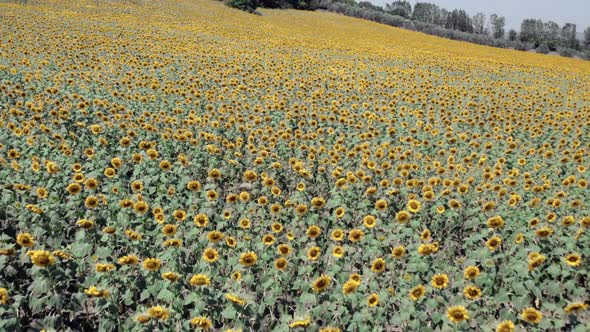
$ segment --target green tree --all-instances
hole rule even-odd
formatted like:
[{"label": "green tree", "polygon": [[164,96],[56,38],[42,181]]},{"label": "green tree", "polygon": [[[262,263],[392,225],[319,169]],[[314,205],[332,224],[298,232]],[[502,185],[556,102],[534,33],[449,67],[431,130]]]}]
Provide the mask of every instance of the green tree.
[{"label": "green tree", "polygon": [[401,1],[397,0],[399,1],[394,1],[390,4],[386,4],[385,7],[385,11],[393,15],[396,15],[401,16],[405,18],[409,18],[412,14],[412,8],[411,4],[407,1]]},{"label": "green tree", "polygon": [[584,43],[587,48],[590,48],[590,27],[589,27],[585,29],[584,34]]},{"label": "green tree", "polygon": [[258,1],[256,0],[225,0],[225,4],[230,7],[231,7],[252,13],[253,13],[259,5]]}]

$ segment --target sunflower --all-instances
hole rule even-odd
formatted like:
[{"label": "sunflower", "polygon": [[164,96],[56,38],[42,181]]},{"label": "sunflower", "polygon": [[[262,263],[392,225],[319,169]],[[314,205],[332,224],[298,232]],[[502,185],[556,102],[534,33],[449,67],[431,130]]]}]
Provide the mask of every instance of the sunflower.
[{"label": "sunflower", "polygon": [[177,273],[171,272],[166,272],[162,274],[162,278],[171,281],[177,281],[180,277],[181,276]]},{"label": "sunflower", "polygon": [[550,227],[544,227],[539,229],[534,233],[539,237],[539,238],[544,239],[548,237],[553,233],[553,229]]},{"label": "sunflower", "polygon": [[321,250],[320,247],[315,246],[308,249],[307,254],[307,258],[312,261],[317,261],[321,254]]},{"label": "sunflower", "polygon": [[211,232],[207,233],[207,240],[212,243],[216,243],[222,240],[223,240],[223,233],[219,231],[209,231]]},{"label": "sunflower", "polygon": [[231,302],[240,306],[244,306],[246,304],[246,300],[240,297],[233,294],[227,293],[226,295],[225,293],[225,298],[229,300]]},{"label": "sunflower", "polygon": [[377,293],[373,293],[368,297],[367,302],[369,307],[376,307],[378,304],[379,306],[379,297]]},{"label": "sunflower", "polygon": [[505,227],[504,226],[505,222],[504,223],[504,219],[500,216],[496,216],[489,218],[487,221],[487,226],[490,228],[495,228],[493,229]]},{"label": "sunflower", "polygon": [[149,207],[149,206],[146,202],[139,200],[141,201],[138,201],[133,205],[134,211],[138,214],[142,215],[146,213],[148,211]]},{"label": "sunflower", "polygon": [[521,313],[521,319],[522,319],[531,324],[537,324],[542,320],[543,316],[541,312],[531,307],[526,307]]},{"label": "sunflower", "polygon": [[422,241],[430,241],[431,237],[431,231],[428,229],[424,229],[421,233],[420,237]]},{"label": "sunflower", "polygon": [[205,331],[209,331],[213,326],[212,322],[209,318],[202,316],[197,316],[199,317],[195,317],[190,320],[190,324],[195,327]]},{"label": "sunflower", "polygon": [[202,256],[205,261],[209,263],[213,263],[214,262],[218,259],[219,255],[217,250],[213,248],[206,248],[203,253]]},{"label": "sunflower", "polygon": [[187,186],[187,189],[194,192],[200,190],[202,186],[200,182],[196,180],[192,180],[188,182],[186,188]]},{"label": "sunflower", "polygon": [[29,256],[33,264],[40,267],[45,267],[49,265],[53,265],[55,260],[54,256],[49,252],[44,250],[32,250],[34,251],[29,251],[27,252],[27,256]]},{"label": "sunflower", "polygon": [[160,269],[161,265],[161,261],[157,258],[148,258],[143,260],[143,268],[149,271],[156,271]]},{"label": "sunflower", "polygon": [[81,219],[77,221],[76,224],[82,228],[86,229],[90,229],[91,228],[95,225],[94,221],[85,219]]},{"label": "sunflower", "polygon": [[290,328],[305,327],[309,326],[311,322],[310,317],[305,317],[307,318],[301,319],[293,320],[289,325]]},{"label": "sunflower", "polygon": [[496,326],[496,332],[513,332],[515,327],[514,323],[510,320],[507,320],[503,321]]},{"label": "sunflower", "polygon": [[386,264],[384,259],[382,258],[378,258],[374,260],[371,265],[371,271],[375,273],[382,273],[386,268]]},{"label": "sunflower", "polygon": [[409,212],[403,210],[396,213],[395,218],[398,223],[405,223],[409,221],[410,217],[411,216]]},{"label": "sunflower", "polygon": [[469,318],[469,314],[467,310],[464,306],[452,306],[454,307],[449,307],[447,310],[447,318],[454,323],[459,323]]},{"label": "sunflower", "polygon": [[436,288],[439,289],[443,289],[447,287],[448,287],[449,278],[448,277],[446,274],[436,274],[432,277],[431,281],[431,285]]},{"label": "sunflower", "polygon": [[288,260],[283,257],[279,257],[281,258],[276,259],[274,263],[275,268],[279,270],[279,271],[283,271],[287,268],[288,264]]},{"label": "sunflower", "polygon": [[314,292],[319,293],[320,293],[326,290],[331,284],[331,277],[326,275],[322,275],[319,277],[314,281],[313,280],[312,286],[311,286]]},{"label": "sunflower", "polygon": [[582,260],[580,255],[576,253],[570,253],[572,254],[568,254],[564,259],[566,264],[573,267],[577,267],[581,265],[582,264]]},{"label": "sunflower", "polygon": [[343,218],[345,214],[346,210],[344,207],[339,207],[335,209],[335,216],[338,218]]},{"label": "sunflower", "polygon": [[361,284],[354,280],[348,280],[343,284],[342,291],[344,295],[347,295],[356,292],[357,288]]},{"label": "sunflower", "polygon": [[412,213],[416,213],[420,211],[421,209],[421,204],[419,201],[412,199],[410,200],[409,200],[406,207],[407,207],[408,211]]},{"label": "sunflower", "polygon": [[564,308],[565,312],[566,312],[569,314],[574,314],[579,313],[585,310],[589,307],[589,305],[582,302],[576,302],[578,303],[574,303],[570,304]]},{"label": "sunflower", "polygon": [[196,226],[202,228],[208,225],[209,220],[206,214],[200,213],[201,214],[197,214],[194,218],[193,221]]},{"label": "sunflower", "polygon": [[376,223],[377,221],[375,217],[370,215],[368,215],[363,218],[363,224],[368,228],[372,228],[376,226]]},{"label": "sunflower", "polygon": [[343,331],[339,328],[335,327],[324,327],[319,329],[319,332],[341,332]]},{"label": "sunflower", "polygon": [[16,240],[19,245],[23,247],[25,247],[32,248],[35,244],[35,242],[31,234],[29,233],[19,233],[17,236]]},{"label": "sunflower", "polygon": [[309,226],[306,232],[306,234],[309,238],[314,239],[318,237],[321,233],[321,229],[317,226],[315,225],[311,225],[313,226]]},{"label": "sunflower", "polygon": [[427,256],[438,251],[438,247],[434,244],[421,244],[418,248],[418,253],[423,256]]},{"label": "sunflower", "polygon": [[350,231],[349,234],[348,238],[351,242],[356,243],[360,242],[364,236],[364,232],[362,230],[358,229],[354,229]]},{"label": "sunflower", "polygon": [[6,288],[0,288],[0,304],[8,304],[10,300],[10,297]]},{"label": "sunflower", "polygon": [[423,285],[419,285],[409,291],[409,295],[410,297],[413,301],[417,301],[422,298],[425,294],[425,288]]},{"label": "sunflower", "polygon": [[397,259],[402,258],[404,255],[405,257],[406,252],[405,248],[402,246],[397,246],[392,249],[392,256]]},{"label": "sunflower", "polygon": [[109,168],[111,167],[104,169],[104,175],[108,178],[114,178],[116,174],[116,170],[113,168]]},{"label": "sunflower", "polygon": [[211,284],[211,281],[209,277],[203,274],[195,274],[197,275],[193,275],[189,281],[189,284],[192,286],[207,286]]},{"label": "sunflower", "polygon": [[175,235],[177,231],[177,226],[173,224],[167,224],[162,227],[162,232],[165,236],[170,237]]},{"label": "sunflower", "polygon": [[181,222],[185,220],[186,218],[186,211],[182,210],[175,210],[174,212],[173,210],[173,215],[176,220],[176,221]]},{"label": "sunflower", "polygon": [[314,197],[313,199],[312,197],[311,203],[314,208],[319,209],[324,207],[326,202],[325,201],[323,198],[319,197]]},{"label": "sunflower", "polygon": [[250,251],[242,254],[241,255],[239,260],[240,264],[246,267],[248,267],[252,266],[256,264],[258,258],[255,252]]},{"label": "sunflower", "polygon": [[480,289],[478,287],[471,285],[465,287],[463,292],[464,292],[465,297],[466,297],[469,299],[476,299],[480,298],[482,293]]},{"label": "sunflower", "polygon": [[502,242],[501,238],[497,236],[494,236],[486,241],[486,245],[490,251],[494,251],[498,249]]},{"label": "sunflower", "polygon": [[91,209],[98,207],[99,203],[99,201],[97,197],[90,195],[92,196],[88,196],[85,200],[85,204],[86,208]]},{"label": "sunflower", "polygon": [[380,199],[375,202],[375,209],[379,211],[382,211],[388,208],[388,202],[384,199]]},{"label": "sunflower", "polygon": [[332,255],[337,258],[340,258],[344,256],[344,252],[345,252],[344,248],[341,246],[335,246],[332,251]]},{"label": "sunflower", "polygon": [[271,226],[272,231],[277,234],[282,232],[283,228],[283,226],[282,224],[278,222],[274,222]]},{"label": "sunflower", "polygon": [[147,312],[150,317],[162,320],[167,320],[169,317],[169,311],[161,306],[154,306],[150,308],[149,308]]},{"label": "sunflower", "polygon": [[137,256],[133,255],[129,255],[127,256],[123,256],[118,259],[119,264],[126,265],[133,265],[138,263],[139,262],[139,258]]},{"label": "sunflower", "polygon": [[95,267],[95,270],[98,272],[105,273],[103,272],[108,272],[116,270],[116,268],[114,264],[106,263],[97,263]]},{"label": "sunflower", "polygon": [[343,230],[339,228],[337,228],[332,231],[330,236],[332,240],[337,241],[342,241],[344,238],[345,234]]},{"label": "sunflower", "polygon": [[479,276],[480,274],[480,269],[476,266],[469,266],[464,269],[464,275],[465,279],[473,279]]}]

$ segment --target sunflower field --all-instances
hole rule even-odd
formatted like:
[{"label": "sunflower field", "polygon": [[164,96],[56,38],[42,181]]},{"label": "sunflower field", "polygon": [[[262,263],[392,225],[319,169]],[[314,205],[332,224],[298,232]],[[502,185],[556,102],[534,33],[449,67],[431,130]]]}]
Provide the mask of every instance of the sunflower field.
[{"label": "sunflower field", "polygon": [[324,12],[261,10],[259,16],[244,13],[212,0],[87,0],[39,0],[26,3],[1,2],[0,12],[0,331],[397,331],[590,331],[590,62],[487,47],[447,40]]}]

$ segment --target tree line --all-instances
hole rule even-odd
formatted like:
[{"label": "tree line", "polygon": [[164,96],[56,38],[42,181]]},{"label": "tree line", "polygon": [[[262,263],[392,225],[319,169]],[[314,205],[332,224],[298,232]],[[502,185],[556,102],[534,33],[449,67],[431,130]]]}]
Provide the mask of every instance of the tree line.
[{"label": "tree line", "polygon": [[542,20],[532,18],[523,20],[519,32],[512,29],[506,32],[505,28],[506,18],[498,14],[487,15],[481,12],[471,16],[463,9],[448,10],[430,2],[417,2],[413,7],[408,1],[402,0],[392,1],[383,7],[375,5],[367,1],[356,2],[355,0],[224,0],[225,5],[254,13],[258,7],[271,8],[314,10],[321,9],[345,15],[369,20],[384,24],[408,29],[455,40],[460,40],[484,45],[521,50],[534,50],[540,53],[558,52],[564,56],[577,56],[590,59],[590,27],[585,28],[582,41],[577,38],[577,26],[572,23],[566,23],[562,26],[552,21],[543,22]]}]

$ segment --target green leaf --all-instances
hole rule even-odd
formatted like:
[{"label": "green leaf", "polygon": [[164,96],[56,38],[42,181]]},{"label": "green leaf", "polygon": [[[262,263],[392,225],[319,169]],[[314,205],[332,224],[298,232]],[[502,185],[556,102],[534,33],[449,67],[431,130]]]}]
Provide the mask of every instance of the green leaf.
[{"label": "green leaf", "polygon": [[[222,317],[226,318],[227,319],[232,320],[236,318],[236,311],[233,307],[232,305],[228,305],[221,313]],[[263,305],[262,307],[264,307]]]}]

